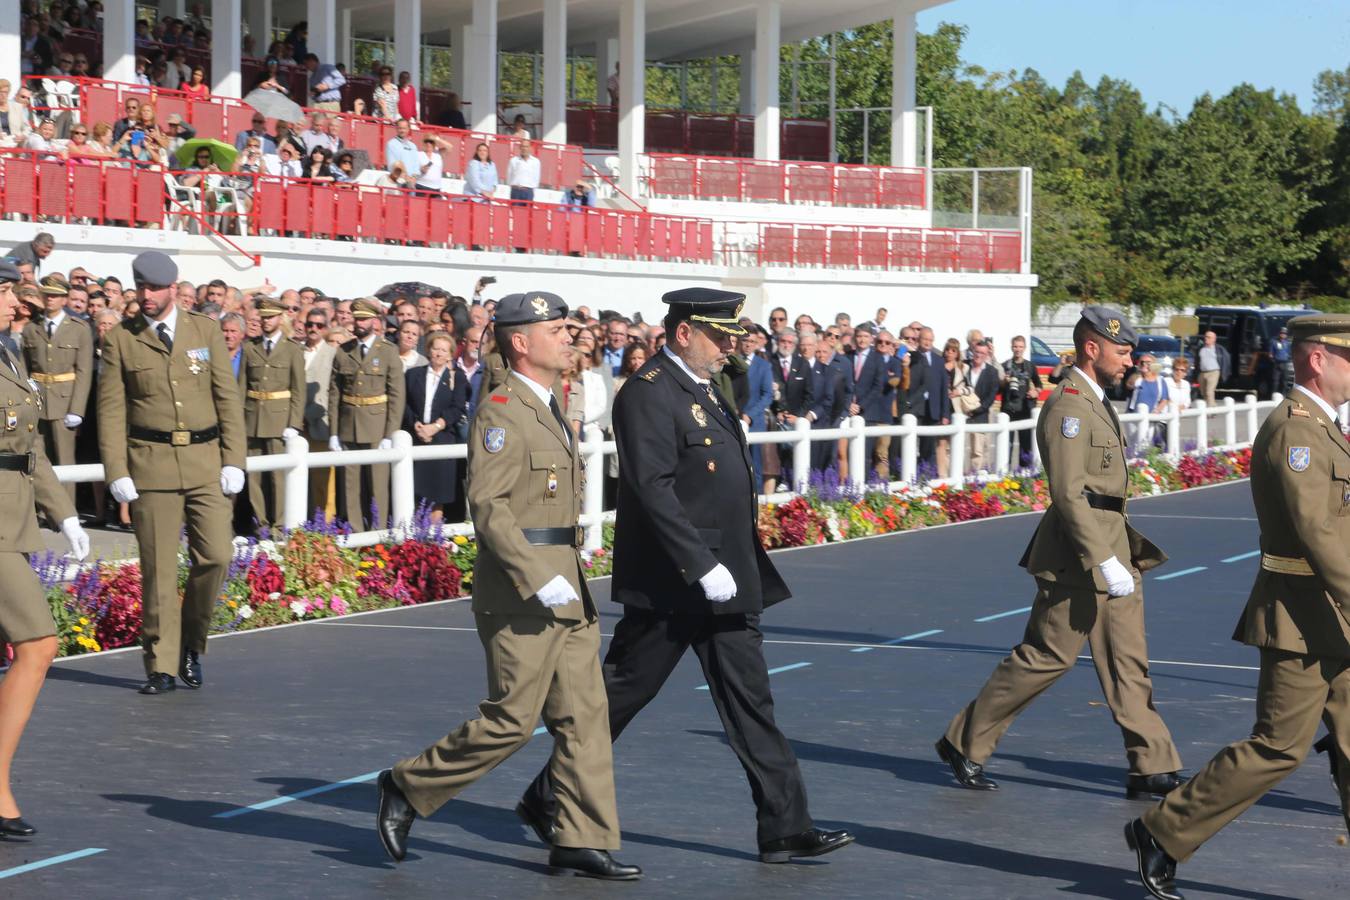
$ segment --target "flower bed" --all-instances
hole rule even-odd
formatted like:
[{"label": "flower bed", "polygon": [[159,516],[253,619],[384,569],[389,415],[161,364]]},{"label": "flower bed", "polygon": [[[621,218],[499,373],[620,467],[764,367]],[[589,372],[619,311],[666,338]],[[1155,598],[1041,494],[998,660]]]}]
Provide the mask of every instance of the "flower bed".
[{"label": "flower bed", "polygon": [[[409,531],[369,548],[345,549],[337,543],[343,527],[317,519],[280,538],[238,544],[214,615],[213,632],[222,633],[466,596],[470,592],[477,547],[471,538],[449,535],[420,512]],[[815,481],[809,493],[781,504],[762,504],[758,524],[762,540],[769,549],[829,543],[935,525],[1045,509],[1049,504],[1045,480],[1041,474],[1018,474],[962,488],[920,485],[889,492],[879,488],[853,494],[830,479]],[[141,585],[139,564],[96,561],[86,566],[69,582],[61,580],[65,567],[55,553],[34,555],[31,562],[44,585],[57,627],[62,656],[133,645],[138,641],[141,622]],[[1144,496],[1247,477],[1250,466],[1250,450],[1187,455],[1176,463],[1156,452],[1129,462],[1130,495]],[[585,559],[586,577],[609,575],[612,567],[613,525],[604,525],[604,546]],[[186,577],[186,552],[180,553],[180,591]]]}]

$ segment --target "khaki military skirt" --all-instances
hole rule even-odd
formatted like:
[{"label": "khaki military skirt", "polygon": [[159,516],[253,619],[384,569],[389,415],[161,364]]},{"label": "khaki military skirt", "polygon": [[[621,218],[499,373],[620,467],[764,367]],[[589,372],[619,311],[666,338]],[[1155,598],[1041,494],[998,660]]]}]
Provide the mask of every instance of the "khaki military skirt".
[{"label": "khaki military skirt", "polygon": [[18,552],[0,552],[0,635],[5,641],[14,644],[55,635],[55,624],[38,578],[23,554]]}]

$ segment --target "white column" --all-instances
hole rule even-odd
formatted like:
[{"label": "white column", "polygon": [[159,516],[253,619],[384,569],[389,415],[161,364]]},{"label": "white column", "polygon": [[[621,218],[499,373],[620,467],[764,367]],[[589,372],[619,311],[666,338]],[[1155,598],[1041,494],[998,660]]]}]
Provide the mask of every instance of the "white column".
[{"label": "white column", "polygon": [[756,7],[755,49],[753,66],[755,115],[754,132],[754,156],[759,159],[778,160],[780,147],[779,77],[779,63],[781,36],[781,6],[778,0],[765,0]]},{"label": "white column", "polygon": [[420,94],[421,84],[421,34],[422,0],[395,0],[394,23],[396,72],[408,71],[411,76],[411,82]]},{"label": "white column", "polygon": [[188,5],[187,0],[171,0],[168,4],[170,11],[165,14],[172,15],[181,20],[185,20],[187,15]]},{"label": "white column", "polygon": [[330,64],[336,62],[336,33],[337,27],[336,0],[307,0],[308,51],[317,55],[321,63]]},{"label": "white column", "polygon": [[596,78],[596,105],[608,106],[610,102],[608,91],[608,78],[613,73],[615,64],[619,57],[619,42],[617,38],[604,37],[597,39],[595,54]]},{"label": "white column", "polygon": [[452,28],[452,89],[459,94],[462,100],[466,102],[470,99],[470,85],[473,81],[471,71],[473,30],[471,24],[462,24]]},{"label": "white column", "polygon": [[543,97],[542,122],[542,139],[551,142],[566,143],[567,53],[567,19],[566,0],[544,0],[542,93]]},{"label": "white column", "polygon": [[104,76],[107,80],[121,82],[133,82],[135,78],[134,26],[135,10],[132,0],[105,3],[103,41]]},{"label": "white column", "polygon": [[211,53],[212,94],[236,98],[242,95],[241,57],[242,41],[240,24],[243,18],[242,0],[213,0],[211,8],[213,25],[212,30]]},{"label": "white column", "polygon": [[632,197],[638,193],[639,157],[645,150],[645,0],[621,0],[620,13],[618,144],[620,163],[620,188]]},{"label": "white column", "polygon": [[488,133],[497,133],[498,41],[498,0],[473,0],[473,14],[469,44],[470,64],[469,122],[473,130]]},{"label": "white column", "polygon": [[354,62],[354,57],[352,37],[352,8],[340,9],[338,22],[337,51],[337,58],[346,68],[348,75],[359,74],[353,72]]},{"label": "white column", "polygon": [[271,42],[271,25],[273,17],[273,0],[249,0],[246,11],[250,35],[253,39],[253,52],[256,57],[265,58]]},{"label": "white column", "polygon": [[21,86],[21,0],[0,0],[0,77],[9,81],[11,85],[10,95],[11,99],[18,93]]},{"label": "white column", "polygon": [[755,115],[754,70],[754,51],[748,45],[739,55],[739,114],[747,116]]},{"label": "white column", "polygon": [[893,92],[891,138],[891,165],[913,167],[920,164],[917,143],[917,119],[915,91],[916,77],[916,13],[902,5],[894,17],[893,67]]}]

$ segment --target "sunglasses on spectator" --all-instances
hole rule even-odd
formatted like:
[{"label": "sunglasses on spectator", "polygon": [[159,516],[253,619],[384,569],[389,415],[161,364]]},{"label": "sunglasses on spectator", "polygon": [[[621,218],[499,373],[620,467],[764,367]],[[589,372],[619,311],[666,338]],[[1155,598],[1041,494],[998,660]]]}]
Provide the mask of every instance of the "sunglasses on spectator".
[{"label": "sunglasses on spectator", "polygon": [[786,321],[786,316],[780,315],[774,315],[769,317],[771,322],[778,321]]},{"label": "sunglasses on spectator", "polygon": [[324,323],[320,321],[309,321],[304,324],[307,329],[320,329],[325,327]]},{"label": "sunglasses on spectator", "polygon": [[72,130],[71,133],[72,136],[85,136],[89,133],[84,130]]}]

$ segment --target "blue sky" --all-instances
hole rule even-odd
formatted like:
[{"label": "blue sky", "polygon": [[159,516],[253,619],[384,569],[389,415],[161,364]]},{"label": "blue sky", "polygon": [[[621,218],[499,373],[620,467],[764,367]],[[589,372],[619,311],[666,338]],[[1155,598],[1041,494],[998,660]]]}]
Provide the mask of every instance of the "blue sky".
[{"label": "blue sky", "polygon": [[1195,98],[1207,91],[1219,96],[1241,82],[1294,94],[1305,112],[1312,106],[1312,80],[1322,69],[1350,67],[1350,0],[1279,0],[1275,2],[1198,0],[957,0],[918,14],[919,31],[930,34],[944,20],[970,28],[962,58],[990,70],[1033,68],[1058,87],[1077,69],[1093,84],[1104,74],[1133,83],[1150,109],[1162,102],[1185,116]]}]

